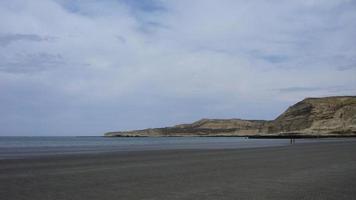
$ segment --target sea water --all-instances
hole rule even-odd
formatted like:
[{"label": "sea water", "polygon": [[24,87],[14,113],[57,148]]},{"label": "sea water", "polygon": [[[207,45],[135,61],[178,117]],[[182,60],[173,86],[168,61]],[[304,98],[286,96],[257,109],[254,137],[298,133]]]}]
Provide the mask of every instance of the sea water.
[{"label": "sea water", "polygon": [[[92,153],[136,151],[159,150],[190,149],[223,149],[246,148],[250,148],[267,147],[289,145],[290,141],[287,139],[251,139],[240,137],[0,137],[0,159],[25,158],[25,157],[42,156],[73,154],[83,154]],[[299,139],[296,143],[319,142],[323,139]]]}]

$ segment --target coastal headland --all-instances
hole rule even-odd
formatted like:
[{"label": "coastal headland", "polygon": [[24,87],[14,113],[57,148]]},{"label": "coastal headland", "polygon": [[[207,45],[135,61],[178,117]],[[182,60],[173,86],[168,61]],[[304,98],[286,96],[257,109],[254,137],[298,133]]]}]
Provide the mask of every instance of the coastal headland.
[{"label": "coastal headland", "polygon": [[104,136],[115,137],[143,137],[166,136],[233,136],[256,137],[336,137],[356,137],[356,96],[333,96],[335,97],[311,98],[307,98],[291,106],[283,113],[274,120],[254,120],[232,119],[202,119],[190,124],[182,124],[170,127],[158,128],[150,128],[141,130],[108,132]]}]

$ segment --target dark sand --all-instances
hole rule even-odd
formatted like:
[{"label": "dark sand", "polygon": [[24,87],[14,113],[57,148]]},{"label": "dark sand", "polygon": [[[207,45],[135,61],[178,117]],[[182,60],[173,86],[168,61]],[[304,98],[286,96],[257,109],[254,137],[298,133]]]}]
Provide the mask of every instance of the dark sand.
[{"label": "dark sand", "polygon": [[17,160],[0,160],[0,200],[92,200],[120,199],[124,200],[137,199],[160,199],[164,200],[181,199],[203,200],[212,199],[306,199],[356,199],[356,141],[351,141],[313,144],[299,144],[281,147],[275,147],[248,149],[222,150],[179,150],[119,153],[88,155],[76,155],[47,158],[36,158]]}]

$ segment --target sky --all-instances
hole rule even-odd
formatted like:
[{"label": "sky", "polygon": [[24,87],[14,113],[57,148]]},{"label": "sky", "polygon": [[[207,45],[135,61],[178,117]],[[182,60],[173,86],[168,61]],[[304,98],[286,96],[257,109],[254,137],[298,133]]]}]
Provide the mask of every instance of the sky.
[{"label": "sky", "polygon": [[0,136],[40,136],[101,135],[108,131],[162,127],[191,122],[204,118],[274,119],[289,106],[307,97],[317,97],[356,94],[356,0],[273,0],[269,1],[255,0],[57,0],[0,0]]}]

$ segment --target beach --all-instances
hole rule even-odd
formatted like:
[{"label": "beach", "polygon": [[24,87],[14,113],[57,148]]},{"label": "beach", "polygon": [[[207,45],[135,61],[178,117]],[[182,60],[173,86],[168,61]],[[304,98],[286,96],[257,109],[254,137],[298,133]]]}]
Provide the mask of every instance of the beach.
[{"label": "beach", "polygon": [[99,153],[49,156],[0,160],[0,199],[7,200],[76,200],[147,199],[152,200],[191,199],[197,200],[220,199],[356,199],[356,141],[352,140],[330,142],[297,144],[281,146],[238,149],[201,149],[155,150],[124,152],[126,151]]}]

